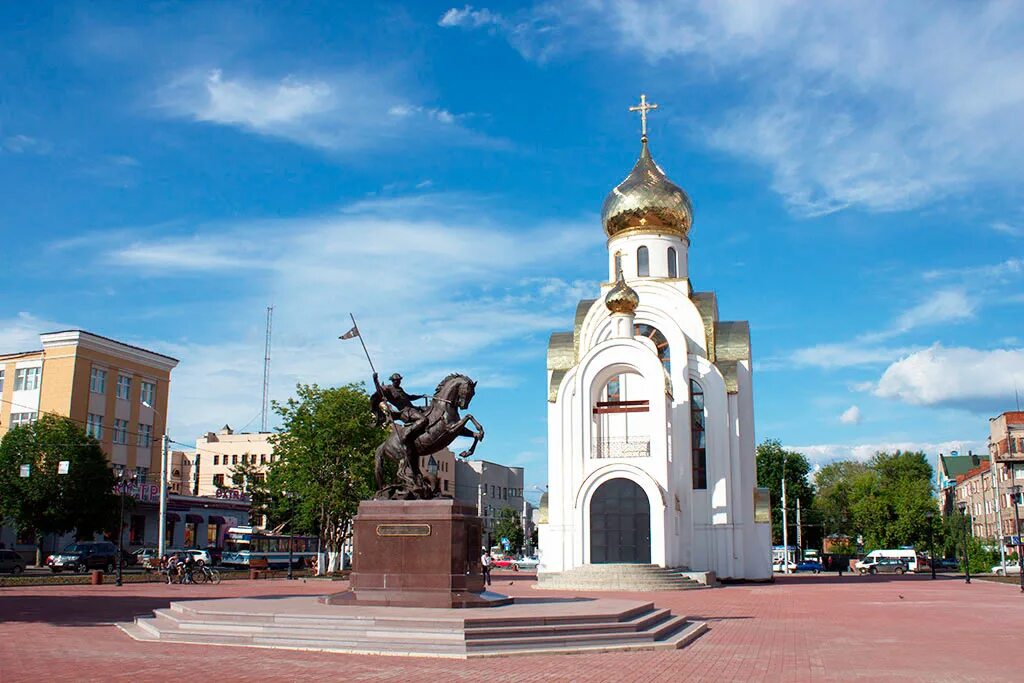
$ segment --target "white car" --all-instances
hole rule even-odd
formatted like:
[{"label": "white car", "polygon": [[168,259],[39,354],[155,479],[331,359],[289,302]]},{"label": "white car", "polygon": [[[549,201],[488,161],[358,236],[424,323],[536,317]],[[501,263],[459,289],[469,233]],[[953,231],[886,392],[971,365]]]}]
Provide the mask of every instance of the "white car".
[{"label": "white car", "polygon": [[[781,573],[784,572],[783,566],[781,562],[772,565],[773,572]],[[791,573],[796,571],[797,565],[792,561],[789,565],[789,570]]]},{"label": "white car", "polygon": [[514,571],[527,570],[536,570],[539,564],[539,560],[537,556],[530,557],[524,557],[513,560],[511,566]]},{"label": "white car", "polygon": [[201,549],[188,549],[186,552],[193,557],[196,562],[202,562],[207,565],[213,567],[212,557],[209,552],[209,551]]},{"label": "white car", "polygon": [[1007,575],[1019,575],[1021,571],[1021,567],[1020,564],[1007,564],[1006,569],[1004,574],[1002,565],[997,565],[992,568],[992,573],[998,576]]}]

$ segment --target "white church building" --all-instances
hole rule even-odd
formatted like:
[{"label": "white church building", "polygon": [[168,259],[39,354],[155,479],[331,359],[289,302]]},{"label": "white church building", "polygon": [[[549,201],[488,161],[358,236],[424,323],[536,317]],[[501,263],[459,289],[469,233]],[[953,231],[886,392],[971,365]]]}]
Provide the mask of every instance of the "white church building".
[{"label": "white church building", "polygon": [[715,293],[694,291],[687,271],[693,208],[685,191],[671,182],[650,155],[646,133],[646,112],[655,106],[640,100],[644,128],[640,156],[630,174],[605,199],[601,219],[608,238],[608,275],[597,298],[579,302],[572,331],[552,333],[547,354],[549,481],[547,521],[539,527],[541,574],[552,575],[589,564],[631,563],[714,573],[721,578],[758,580],[771,577],[770,523],[754,520],[757,489],[749,323],[720,321]]}]

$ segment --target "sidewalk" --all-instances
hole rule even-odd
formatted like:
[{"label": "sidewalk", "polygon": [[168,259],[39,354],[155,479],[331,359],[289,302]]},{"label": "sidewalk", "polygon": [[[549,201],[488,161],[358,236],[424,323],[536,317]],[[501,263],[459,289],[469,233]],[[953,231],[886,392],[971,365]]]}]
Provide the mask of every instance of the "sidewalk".
[{"label": "sidewalk", "polygon": [[[719,589],[656,593],[617,593],[600,595],[640,598],[708,622],[711,630],[687,648],[678,651],[505,658],[494,660],[459,661],[134,642],[110,624],[165,606],[172,600],[320,594],[343,589],[344,582],[267,580],[226,582],[214,587],[155,584],[0,588],[0,682],[36,681],[54,678],[79,681],[166,681],[197,671],[222,683],[239,680],[279,681],[344,679],[354,681],[650,681],[929,681],[942,680],[975,681],[1016,680],[1019,675],[1019,634],[1024,632],[1024,598],[1016,586],[981,580],[968,585],[958,578],[818,576],[782,577],[773,584],[731,586]],[[520,596],[534,596],[531,575],[496,574],[492,589]]]}]

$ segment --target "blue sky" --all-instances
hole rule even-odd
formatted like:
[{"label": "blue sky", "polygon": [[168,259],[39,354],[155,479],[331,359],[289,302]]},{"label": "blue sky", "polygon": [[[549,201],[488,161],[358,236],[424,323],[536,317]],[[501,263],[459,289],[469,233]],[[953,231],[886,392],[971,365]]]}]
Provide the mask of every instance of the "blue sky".
[{"label": "blue sky", "polygon": [[6,4],[0,11],[0,222],[5,254],[5,296],[0,299],[0,350],[35,348],[38,332],[74,326],[153,348],[182,359],[172,379],[172,438],[187,442],[222,423],[258,428],[265,306],[275,305],[272,397],[286,399],[296,382],[334,383],[370,379],[357,343],[336,341],[354,311],[382,372],[402,371],[411,389],[427,390],[448,371],[463,370],[481,382],[472,410],[489,431],[479,457],[526,466],[530,485],[546,478],[544,358],[548,333],[570,327],[576,300],[593,295],[607,268],[598,213],[604,196],[628,172],[638,152],[638,121],[625,110],[644,92],[661,106],[650,120],[651,151],[670,177],[688,191],[696,208],[689,262],[695,289],[717,291],[723,319],[750,319],[754,347],[757,435],[802,448],[816,463],[897,446],[941,450],[983,447],[989,417],[1013,407],[1014,385],[1024,388],[1024,205],[1024,7],[1019,3],[681,3],[598,1],[492,5],[327,3]]}]

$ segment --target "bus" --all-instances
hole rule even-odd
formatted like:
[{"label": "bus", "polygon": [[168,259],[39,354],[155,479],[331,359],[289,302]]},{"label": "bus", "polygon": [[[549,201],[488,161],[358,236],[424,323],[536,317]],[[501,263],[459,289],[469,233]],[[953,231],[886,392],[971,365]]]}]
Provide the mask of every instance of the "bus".
[{"label": "bus", "polygon": [[230,527],[225,535],[225,542],[221,560],[222,565],[231,567],[248,568],[252,559],[266,559],[269,569],[287,568],[290,554],[293,566],[298,567],[310,564],[317,554],[318,540],[316,536],[277,534],[254,529],[250,526]]}]

